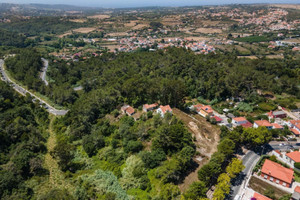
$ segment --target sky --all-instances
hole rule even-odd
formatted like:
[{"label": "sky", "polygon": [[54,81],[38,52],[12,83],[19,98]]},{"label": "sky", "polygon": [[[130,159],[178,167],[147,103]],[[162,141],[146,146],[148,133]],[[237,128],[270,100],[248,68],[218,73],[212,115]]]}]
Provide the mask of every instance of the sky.
[{"label": "sky", "polygon": [[300,4],[300,0],[49,0],[0,0],[0,3],[20,3],[24,4],[31,3],[56,4],[66,4],[79,6],[98,7],[110,8],[133,7],[159,6],[188,6],[207,5],[211,5],[234,4],[239,4],[262,3],[281,3],[288,4],[286,3],[296,4]]}]

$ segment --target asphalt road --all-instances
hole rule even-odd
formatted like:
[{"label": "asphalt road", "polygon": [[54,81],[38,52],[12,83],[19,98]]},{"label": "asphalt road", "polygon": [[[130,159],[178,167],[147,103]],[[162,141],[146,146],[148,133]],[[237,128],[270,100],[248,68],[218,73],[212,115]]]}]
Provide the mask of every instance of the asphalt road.
[{"label": "asphalt road", "polygon": [[251,175],[251,172],[253,168],[259,159],[260,157],[259,155],[252,151],[248,151],[248,152],[242,159],[244,166],[245,164],[245,169],[238,175],[232,185],[231,190],[232,190],[231,197],[230,199],[234,199],[235,196],[239,194],[240,196],[242,190],[246,185],[246,183],[248,179]]},{"label": "asphalt road", "polygon": [[49,61],[43,58],[42,59],[44,66],[42,69],[42,74],[41,72],[40,78],[42,79],[46,86],[48,86],[48,83],[46,79],[46,73],[48,68],[48,64],[50,64],[47,62]]},{"label": "asphalt road", "polygon": [[273,141],[268,144],[269,148],[276,150],[283,150],[296,149],[300,148],[300,142],[292,141],[286,141],[282,142],[284,141],[279,142],[275,141]]},{"label": "asphalt road", "polygon": [[27,93],[31,95],[33,99],[33,102],[39,101],[41,106],[45,108],[48,112],[54,115],[58,115],[59,116],[64,115],[69,111],[67,110],[60,110],[56,109],[47,103],[43,100],[32,93],[14,82],[8,77],[4,69],[4,60],[2,59],[0,59],[0,67],[1,79],[6,82],[11,83],[12,87],[19,93],[24,96],[26,96]]}]

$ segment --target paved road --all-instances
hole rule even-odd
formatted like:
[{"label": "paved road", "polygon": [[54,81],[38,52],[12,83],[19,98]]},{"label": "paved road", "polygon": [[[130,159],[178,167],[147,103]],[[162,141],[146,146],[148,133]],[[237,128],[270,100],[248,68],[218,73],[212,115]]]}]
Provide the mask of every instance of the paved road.
[{"label": "paved road", "polygon": [[49,65],[48,61],[49,60],[47,60],[43,58],[42,57],[43,64],[44,62],[44,67],[42,69],[42,74],[41,72],[40,77],[44,82],[47,87],[48,85],[48,83],[46,79],[46,74],[48,67],[48,63]]},{"label": "paved road", "polygon": [[271,149],[278,150],[283,150],[296,149],[300,148],[300,142],[292,141],[283,141],[279,142],[275,141],[271,141],[269,144],[269,146]]},{"label": "paved road", "polygon": [[294,120],[298,120],[298,119],[293,113],[288,111],[284,109],[280,106],[278,106],[279,111],[280,110],[283,110],[287,115],[289,117],[293,119]]},{"label": "paved road", "polygon": [[60,110],[56,109],[47,103],[43,100],[32,93],[14,82],[8,77],[4,69],[4,60],[0,59],[0,67],[1,79],[6,82],[11,83],[12,87],[19,93],[24,96],[28,93],[29,94],[32,96],[33,100],[33,102],[39,101],[41,106],[45,108],[48,112],[54,115],[64,115],[69,111],[67,110]]},{"label": "paved road", "polygon": [[229,199],[234,199],[235,196],[239,194],[240,196],[242,191],[246,185],[248,179],[251,175],[252,170],[259,159],[260,157],[259,155],[252,151],[248,151],[247,153],[242,159],[245,166],[245,168],[236,179],[231,188],[232,189],[231,198]]}]

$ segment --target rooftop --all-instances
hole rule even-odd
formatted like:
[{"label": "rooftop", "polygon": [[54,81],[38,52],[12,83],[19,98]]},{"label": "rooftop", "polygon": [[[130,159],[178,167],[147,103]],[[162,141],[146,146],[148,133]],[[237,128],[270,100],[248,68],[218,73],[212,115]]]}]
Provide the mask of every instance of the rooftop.
[{"label": "rooftop", "polygon": [[291,183],[292,183],[294,173],[293,169],[286,168],[277,163],[274,162],[270,160],[266,159],[263,166],[261,171],[265,174],[271,176],[275,178],[283,181],[290,184]]},{"label": "rooftop", "polygon": [[300,162],[300,152],[299,151],[296,151],[288,153],[285,155],[287,156],[292,159],[292,160],[296,162]]},{"label": "rooftop", "polygon": [[238,122],[245,121],[247,121],[245,117],[236,117],[232,119],[236,121]]},{"label": "rooftop", "polygon": [[276,129],[282,129],[284,127],[276,123],[272,123],[271,125]]},{"label": "rooftop", "polygon": [[270,121],[265,120],[258,120],[253,122],[255,123],[259,126],[272,127],[272,124],[268,122]]},{"label": "rooftop", "polygon": [[253,197],[257,200],[273,200],[265,196],[255,192]]},{"label": "rooftop", "polygon": [[164,114],[168,111],[168,112],[172,112],[172,110],[170,106],[168,105],[164,106],[160,106],[160,108]]}]

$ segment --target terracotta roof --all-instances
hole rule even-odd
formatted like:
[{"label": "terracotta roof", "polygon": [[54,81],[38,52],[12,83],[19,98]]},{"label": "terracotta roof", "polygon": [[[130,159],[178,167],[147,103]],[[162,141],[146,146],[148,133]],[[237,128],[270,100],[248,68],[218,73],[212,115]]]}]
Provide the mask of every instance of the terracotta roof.
[{"label": "terracotta roof", "polygon": [[207,105],[200,108],[208,113],[212,113],[213,112],[213,108],[212,110],[211,106]]},{"label": "terracotta roof", "polygon": [[277,163],[274,162],[270,160],[266,159],[262,168],[261,172],[267,175],[271,176],[275,178],[283,181],[290,184],[292,182],[294,173],[293,169],[286,168]]},{"label": "terracotta roof", "polygon": [[253,197],[257,200],[273,200],[265,196],[255,192]]},{"label": "terracotta roof", "polygon": [[245,121],[247,121],[245,117],[236,117],[232,119],[236,121],[238,122]]},{"label": "terracotta roof", "polygon": [[148,105],[150,104],[145,104],[142,106],[146,109],[149,109],[157,107],[159,105],[156,103],[152,104]]},{"label": "terracotta roof", "polygon": [[292,159],[292,160],[296,162],[300,162],[300,152],[299,151],[296,151],[288,153],[285,155],[287,156]]},{"label": "terracotta roof", "polygon": [[253,122],[255,123],[259,126],[263,126],[268,127],[272,126],[271,122],[270,124],[269,121],[265,120],[258,120]]},{"label": "terracotta roof", "polygon": [[168,111],[171,112],[172,112],[172,110],[170,106],[168,105],[164,106],[160,106],[160,108],[164,114]]},{"label": "terracotta roof", "polygon": [[282,129],[284,127],[276,123],[274,123],[270,124],[274,127],[272,128],[278,129]]},{"label": "terracotta roof", "polygon": [[131,115],[135,112],[134,109],[134,107],[133,109],[130,105],[126,110],[126,114],[127,112],[130,116]]},{"label": "terracotta roof", "polygon": [[241,126],[245,128],[249,128],[253,127],[253,124],[251,122],[247,121],[246,123],[241,124]]},{"label": "terracotta roof", "polygon": [[203,107],[203,105],[202,104],[198,104],[193,106],[197,111],[200,111],[201,107]]},{"label": "terracotta roof", "polygon": [[275,152],[281,155],[282,155],[280,151],[281,150],[275,150]]},{"label": "terracotta roof", "polygon": [[292,120],[289,122],[295,126],[298,124],[300,124],[300,120]]},{"label": "terracotta roof", "polygon": [[294,190],[295,192],[300,193],[300,186],[297,186]]},{"label": "terracotta roof", "polygon": [[296,135],[300,135],[300,133],[297,129],[291,128],[293,129],[289,129]]},{"label": "terracotta roof", "polygon": [[214,118],[217,122],[221,122],[222,120],[223,119],[217,116],[213,116],[212,118]]}]

